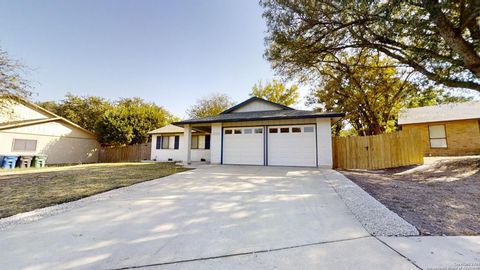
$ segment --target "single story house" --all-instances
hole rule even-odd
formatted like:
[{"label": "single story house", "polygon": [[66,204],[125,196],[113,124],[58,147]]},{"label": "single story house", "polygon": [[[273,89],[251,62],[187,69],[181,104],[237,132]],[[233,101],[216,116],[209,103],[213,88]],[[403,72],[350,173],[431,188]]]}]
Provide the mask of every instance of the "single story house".
[{"label": "single story house", "polygon": [[214,164],[227,164],[277,166],[289,166],[332,167],[332,150],[331,125],[333,121],[338,121],[345,114],[329,112],[318,112],[303,110],[296,110],[292,108],[256,97],[253,97],[243,102],[230,108],[215,116],[186,120],[173,123],[174,126],[168,126],[163,129],[152,131],[153,139],[152,159],[163,160],[170,159],[187,163],[204,159]]},{"label": "single story house", "polygon": [[[167,125],[167,126],[148,132],[152,135],[151,154],[151,159],[157,161],[182,161],[182,154],[185,152],[184,129],[174,125]],[[191,161],[203,161],[210,162],[210,135],[208,132],[197,130],[192,130]]]},{"label": "single story house", "polygon": [[480,154],[480,102],[467,102],[463,103],[455,103],[407,109],[399,113],[398,123],[402,130],[418,130],[421,134],[423,149],[426,156],[457,155],[461,155]]},{"label": "single story house", "polygon": [[22,98],[13,98],[3,96],[0,106],[0,156],[13,155],[29,155],[44,154],[48,155],[47,164],[72,163],[90,163],[98,161],[98,153],[100,146],[96,139],[95,134],[83,128],[72,122]]}]

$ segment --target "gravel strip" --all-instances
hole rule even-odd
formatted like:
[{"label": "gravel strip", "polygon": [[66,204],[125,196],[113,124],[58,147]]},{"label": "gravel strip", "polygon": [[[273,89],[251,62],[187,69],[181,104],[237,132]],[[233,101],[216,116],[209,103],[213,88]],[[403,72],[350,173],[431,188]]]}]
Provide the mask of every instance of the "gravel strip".
[{"label": "gravel strip", "polygon": [[331,170],[323,172],[327,182],[339,195],[344,201],[347,206],[367,231],[374,236],[412,236],[419,235],[418,230],[412,225],[390,210],[374,198],[353,182],[338,172]]}]

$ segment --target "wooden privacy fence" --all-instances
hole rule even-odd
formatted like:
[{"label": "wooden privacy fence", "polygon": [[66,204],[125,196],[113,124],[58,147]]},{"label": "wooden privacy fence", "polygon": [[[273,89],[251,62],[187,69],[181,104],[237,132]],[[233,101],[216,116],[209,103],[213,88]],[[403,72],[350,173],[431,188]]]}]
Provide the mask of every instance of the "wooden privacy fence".
[{"label": "wooden privacy fence", "polygon": [[423,164],[423,154],[421,138],[419,133],[414,131],[403,131],[399,132],[371,136],[339,137],[333,137],[333,151],[334,167],[344,169],[380,169],[419,164]]},{"label": "wooden privacy fence", "polygon": [[113,162],[134,161],[149,160],[151,151],[151,143],[147,143],[143,144],[138,144],[125,146],[111,147],[101,147],[99,154],[99,162]]}]

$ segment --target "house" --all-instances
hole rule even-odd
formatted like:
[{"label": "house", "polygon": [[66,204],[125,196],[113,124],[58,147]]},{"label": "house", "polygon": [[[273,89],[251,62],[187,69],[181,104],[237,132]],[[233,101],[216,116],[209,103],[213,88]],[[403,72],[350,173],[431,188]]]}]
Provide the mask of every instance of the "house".
[{"label": "house", "polygon": [[[331,125],[333,121],[337,121],[345,114],[298,110],[256,97],[251,98],[217,115],[203,118],[186,120],[173,123],[174,126],[169,126],[152,132],[154,136],[152,154],[152,158],[159,158],[163,160],[168,156],[160,153],[164,151],[169,153],[171,159],[188,163],[202,159],[209,161],[213,164],[223,164],[289,166],[332,167],[332,152]],[[158,139],[159,135],[163,139]]]},{"label": "house", "polygon": [[407,109],[399,114],[398,123],[402,130],[418,130],[421,135],[423,148],[425,156],[456,155],[461,155],[480,154],[480,102],[465,102],[415,108]]},{"label": "house", "polygon": [[[151,159],[157,161],[182,161],[182,155],[185,151],[184,128],[173,125],[167,125],[167,126],[148,132],[152,135],[151,154]],[[199,130],[192,130],[191,155],[191,161],[203,161],[210,162],[210,134],[207,132]]]},{"label": "house", "polygon": [[47,164],[72,163],[89,163],[98,161],[98,151],[100,146],[96,139],[95,134],[81,127],[76,124],[22,98],[1,97],[2,101],[0,105],[0,156],[11,155],[29,155],[44,154],[48,155]]}]

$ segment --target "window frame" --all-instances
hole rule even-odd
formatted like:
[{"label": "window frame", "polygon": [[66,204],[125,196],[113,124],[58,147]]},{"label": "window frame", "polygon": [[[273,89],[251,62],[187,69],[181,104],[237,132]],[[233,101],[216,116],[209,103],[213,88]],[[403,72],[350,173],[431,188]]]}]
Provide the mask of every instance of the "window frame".
[{"label": "window frame", "polygon": [[263,134],[263,128],[254,128],[254,134]]},{"label": "window frame", "polygon": [[282,127],[280,128],[279,129],[280,133],[290,133],[290,127]]},{"label": "window frame", "polygon": [[[435,149],[447,149],[448,147],[447,133],[445,124],[434,124],[432,125],[428,125],[428,132],[429,144],[430,148]],[[435,127],[436,126],[442,126],[443,128],[444,133],[444,137],[432,137],[432,135],[430,129],[431,127]],[[445,140],[445,147],[436,147],[432,146],[432,140]]]},{"label": "window frame", "polygon": [[[27,153],[36,152],[37,150],[38,144],[38,140],[32,139],[26,139],[14,138],[12,142],[12,152],[29,152]],[[27,142],[34,142],[34,148],[33,150],[29,149],[27,149]],[[23,141],[23,146],[25,146],[21,149],[16,149],[17,142],[21,142],[19,141]]]},{"label": "window frame", "polygon": [[268,133],[270,134],[271,133],[275,134],[279,133],[278,128],[269,128]]},{"label": "window frame", "polygon": [[[192,135],[191,138],[191,149],[199,149],[199,136],[197,135]],[[196,138],[196,140],[193,139]],[[194,142],[195,140],[195,144]]]},{"label": "window frame", "polygon": [[[162,136],[161,143],[161,149],[170,149],[170,136]],[[166,147],[165,145],[166,143]]]},{"label": "window frame", "polygon": [[224,134],[227,135],[232,135],[233,134],[233,130],[231,129],[225,129]]}]

